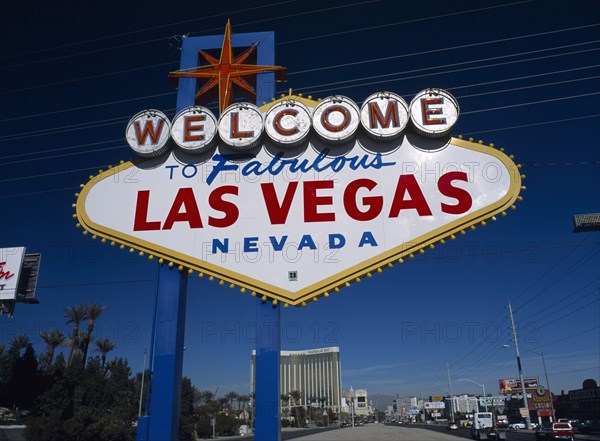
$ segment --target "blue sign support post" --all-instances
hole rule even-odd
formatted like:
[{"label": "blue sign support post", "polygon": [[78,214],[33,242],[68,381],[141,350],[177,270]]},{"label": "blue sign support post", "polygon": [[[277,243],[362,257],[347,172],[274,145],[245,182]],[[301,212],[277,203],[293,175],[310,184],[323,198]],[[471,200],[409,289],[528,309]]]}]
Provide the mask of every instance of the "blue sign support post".
[{"label": "blue sign support post", "polygon": [[[160,268],[157,295],[157,311],[155,317],[154,349],[151,391],[150,415],[139,420],[137,441],[177,441],[179,437],[179,425],[187,285],[187,273],[164,264]],[[264,331],[256,346],[256,439],[262,441],[280,441],[279,400],[280,321],[280,306],[259,302],[256,311],[257,326]],[[274,32],[260,33],[236,34],[231,36],[232,47],[247,47],[257,45],[257,65],[274,65]],[[218,35],[214,36],[183,38],[180,70],[198,67],[198,54],[200,50],[220,49],[224,38]],[[176,112],[195,104],[196,78],[179,78]],[[256,99],[257,105],[270,101],[275,92],[275,75],[271,72],[257,74]]]},{"label": "blue sign support post", "polygon": [[263,303],[257,303],[256,314],[257,325],[260,332],[256,344],[255,375],[255,441],[277,441],[281,440],[280,425],[280,387],[279,383],[280,351],[281,347],[280,342],[280,305],[273,306],[270,302]]},{"label": "blue sign support post", "polygon": [[172,268],[165,264],[160,267],[159,273],[155,339],[153,362],[151,410],[149,421],[148,441],[159,441],[170,440],[175,441],[179,439],[179,426],[182,374],[186,300],[187,292],[187,274],[174,267]]}]

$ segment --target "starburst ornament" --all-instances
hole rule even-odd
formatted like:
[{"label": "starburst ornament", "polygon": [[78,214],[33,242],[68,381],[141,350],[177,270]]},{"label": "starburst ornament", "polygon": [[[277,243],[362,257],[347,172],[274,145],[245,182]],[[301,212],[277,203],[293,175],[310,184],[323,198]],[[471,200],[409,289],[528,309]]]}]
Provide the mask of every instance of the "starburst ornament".
[{"label": "starburst ornament", "polygon": [[217,59],[201,49],[200,54],[209,64],[189,69],[180,70],[169,73],[169,77],[174,79],[183,78],[203,78],[207,81],[199,88],[195,96],[196,102],[208,99],[218,86],[219,109],[221,113],[234,100],[233,88],[235,84],[248,94],[255,97],[256,93],[255,88],[243,77],[252,76],[267,72],[275,72],[276,81],[285,81],[287,77],[286,68],[281,66],[270,66],[245,64],[246,60],[255,53],[257,45],[253,45],[237,56],[233,57],[230,20],[226,26],[220,57]]}]

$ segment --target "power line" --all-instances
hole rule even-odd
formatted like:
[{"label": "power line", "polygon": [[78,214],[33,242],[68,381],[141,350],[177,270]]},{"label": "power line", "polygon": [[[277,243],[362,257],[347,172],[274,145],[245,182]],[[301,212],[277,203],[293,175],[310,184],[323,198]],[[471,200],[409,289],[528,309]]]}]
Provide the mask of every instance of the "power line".
[{"label": "power line", "polygon": [[489,81],[471,84],[459,86],[447,87],[446,90],[451,91],[460,89],[477,87],[519,80],[535,78],[543,76],[554,76],[560,74],[589,69],[600,67],[600,64],[596,64],[592,65],[575,68],[565,69],[555,71],[551,71],[528,75],[524,76],[514,77],[491,81]]},{"label": "power line", "polygon": [[[567,277],[578,269],[584,263],[588,261],[600,252],[600,250],[595,249],[591,249],[583,256],[576,262],[570,266],[563,272],[546,285],[540,290],[519,306],[513,309],[515,313],[530,303],[551,288]],[[559,262],[554,265],[553,268],[559,264],[564,264],[565,259],[575,250],[573,250],[566,256],[562,256]],[[545,273],[547,274],[550,270]],[[525,291],[521,292],[524,293]]]},{"label": "power line", "polygon": [[[575,31],[600,25],[600,23],[592,24],[530,34],[469,44],[405,54],[359,61],[315,68],[305,70],[296,72],[289,72],[289,76],[311,72],[342,67],[346,67],[355,65],[375,62],[440,52],[497,43],[550,35],[558,33]],[[169,62],[118,71],[109,72],[107,73],[50,83],[2,92],[0,94],[15,93],[41,88],[67,84],[72,82],[85,81],[137,71],[172,65],[176,62]],[[327,34],[322,36],[312,37],[313,39],[326,38]],[[281,42],[280,44],[285,44],[288,42]]]},{"label": "power line", "polygon": [[[550,309],[557,307],[559,307],[561,311],[564,311],[562,306],[558,306],[564,302],[573,302],[573,296],[578,293],[584,290],[590,286],[594,284],[598,285],[599,280],[595,279],[588,283],[584,286],[564,297],[560,300],[551,304],[546,307],[528,315],[528,319],[532,320],[531,319],[541,314],[543,314]],[[586,297],[595,293],[598,288],[595,289],[580,298],[574,302],[581,300]]]},{"label": "power line", "polygon": [[103,151],[115,150],[125,148],[121,144],[120,146],[108,147],[101,148],[76,152],[67,153],[50,156],[32,158],[28,159],[18,160],[10,162],[5,162],[0,165],[1,166],[11,165],[23,163],[30,163],[30,162],[67,157],[92,153]]},{"label": "power line", "polygon": [[[583,50],[523,59],[490,64],[481,66],[474,66],[437,72],[421,73],[416,75],[388,78],[394,75],[398,75],[398,72],[393,73],[377,75],[348,80],[326,83],[310,86],[305,86],[306,94],[313,94],[333,90],[334,88],[330,87],[322,89],[310,89],[311,87],[332,86],[336,86],[335,90],[346,89],[390,82],[402,81],[417,78],[469,71],[529,62],[578,54],[590,52],[599,50],[600,48],[592,48]],[[526,53],[516,54],[482,59],[426,68],[417,69],[401,72],[400,74],[412,73],[460,65],[469,64],[494,59],[518,56],[528,54]],[[377,79],[377,81],[370,81],[347,85],[349,83],[357,81],[369,80],[371,79]],[[555,49],[545,49],[549,51]]]},{"label": "power line", "polygon": [[[8,135],[0,137],[0,141],[19,139],[42,135],[60,133],[66,131],[62,129],[73,127],[79,127],[78,130],[88,128],[104,126],[110,124],[95,124],[92,122],[85,123],[49,129],[43,129],[35,131],[31,131]],[[570,53],[531,58],[524,60],[519,60],[502,63],[498,63],[490,65],[469,67],[457,70],[460,71],[493,67],[499,65],[532,61],[537,59],[561,56],[573,54],[573,52]],[[114,118],[98,122],[115,121],[114,123],[128,121],[129,117],[123,117],[119,118]],[[590,96],[598,93],[593,93],[589,95],[580,95],[569,97],[560,98],[555,100],[562,100],[578,98],[584,96]],[[437,75],[448,72],[436,72],[434,73],[426,73],[419,76]],[[480,110],[483,111],[489,111],[510,108],[510,106],[498,108]],[[340,89],[347,87],[356,87],[364,85],[365,83],[340,87]],[[592,50],[599,50],[600,48],[595,48],[589,50],[579,51],[575,53],[586,52]],[[514,105],[514,107],[529,105],[528,103]],[[355,80],[348,80],[341,82],[327,84],[336,84]],[[550,101],[539,101],[538,103],[545,103]],[[464,115],[474,112],[463,112]],[[400,79],[403,80],[411,77],[405,77]],[[521,54],[509,55],[511,56],[523,55]],[[172,111],[175,109],[168,109],[167,111]],[[427,70],[433,68],[424,68]],[[391,81],[400,80],[395,79]]]},{"label": "power line", "polygon": [[115,142],[123,142],[122,138],[117,138],[119,139],[108,140],[82,144],[66,147],[56,148],[52,149],[40,150],[33,152],[26,153],[22,153],[14,155],[3,156],[3,159],[8,159],[21,157],[26,156],[38,155],[44,153],[48,153],[60,151],[70,150],[82,147],[86,147]]},{"label": "power line", "polygon": [[[525,124],[500,128],[491,129],[480,131],[472,132],[468,132],[464,135],[473,135],[508,130],[533,127],[554,124],[574,121],[587,119],[596,118],[600,117],[600,114],[591,114],[593,115],[588,115],[570,118],[561,119],[542,122],[536,123]],[[530,166],[537,166],[537,163],[527,164]],[[549,163],[544,165],[550,165]]]},{"label": "power line", "polygon": [[573,27],[518,36],[491,40],[443,48],[438,48],[430,50],[415,52],[407,54],[403,54],[358,61],[307,69],[300,71],[288,73],[289,76],[297,75],[325,70],[354,66],[364,64],[369,64],[382,61],[387,61],[409,57],[424,55],[454,50],[463,49],[485,45],[536,37],[545,36],[553,34],[578,30],[590,27],[600,26],[600,22],[596,24]]},{"label": "power line", "polygon": [[534,0],[526,0],[505,4],[462,11],[415,19],[407,20],[386,24],[367,27],[333,33],[319,35],[319,36],[309,37],[293,40],[289,40],[278,44],[281,45],[290,44],[323,38],[329,38],[334,36],[345,35],[352,33],[367,31],[377,29],[381,29],[387,27],[402,25],[420,22],[433,19],[446,18],[453,16],[461,15],[488,10],[518,5],[531,2]]},{"label": "power line", "polygon": [[572,335],[556,340],[536,346],[536,348],[552,345],[574,338],[587,333],[590,332],[600,329],[600,326],[597,326],[590,328]]},{"label": "power line", "polygon": [[59,171],[51,173],[40,174],[36,175],[24,176],[19,176],[19,177],[0,180],[0,183],[3,183],[19,181],[38,178],[61,175],[79,172],[83,171],[96,170],[106,167],[106,165],[102,166],[89,167],[71,170]]},{"label": "power line", "polygon": [[[89,109],[116,104],[120,104],[140,100],[166,96],[175,95],[176,91],[164,93],[131,98],[90,105],[58,110],[3,119],[0,123],[56,114]],[[461,99],[487,95],[510,92],[527,89],[546,87],[600,78],[600,76],[587,76],[589,77],[578,78],[560,81],[542,83],[520,87],[460,96],[455,97]],[[551,75],[596,67],[600,65],[593,65],[575,69],[570,69],[520,77],[504,79],[486,83],[478,83],[447,88],[448,91],[473,87],[488,84],[513,81],[528,78]]]},{"label": "power line", "polygon": [[596,75],[598,76],[593,76],[553,82],[538,84],[524,86],[485,92],[482,92],[473,94],[454,96],[458,99],[463,99],[476,97],[497,94],[517,91],[522,90],[528,90],[536,88],[546,87],[577,82],[591,80],[600,78],[600,76]]},{"label": "power line", "polygon": [[575,369],[566,371],[558,372],[552,372],[548,374],[550,375],[556,375],[572,373],[577,372],[586,371],[596,369],[600,369],[600,365],[596,365],[598,366],[595,366],[588,368]]},{"label": "power line", "polygon": [[551,102],[555,102],[592,96],[600,95],[600,92],[591,92],[589,93],[569,96],[536,101],[502,106],[495,107],[491,108],[481,109],[465,112],[462,113],[462,115],[466,115],[470,114],[486,112],[491,111],[503,110],[532,105],[543,104]]},{"label": "power line", "polygon": [[32,192],[19,193],[19,194],[0,195],[0,199],[5,199],[17,197],[31,196],[35,195],[51,193],[65,191],[74,191],[79,187],[63,187],[65,188],[51,189]]},{"label": "power line", "polygon": [[[175,91],[167,93],[138,97],[98,104],[54,111],[11,118],[0,120],[0,123],[10,121],[66,112],[80,110],[133,101],[170,95],[177,93]],[[479,96],[489,94],[503,93],[518,90],[536,88],[568,83],[573,82],[599,78],[599,76],[587,77],[556,82],[544,83],[516,88],[507,89],[496,91],[487,92],[462,96],[456,98],[463,98]],[[584,69],[600,66],[600,64],[588,67],[558,71],[536,75],[532,75],[524,77],[511,78],[497,81],[491,83],[507,82],[525,78],[535,77],[543,75],[552,75],[569,71]],[[465,88],[470,88],[488,83],[474,83],[476,84],[465,85],[446,89],[451,90]]]},{"label": "power line", "polygon": [[[70,54],[32,61],[0,67],[0,70],[3,70],[22,67],[40,63],[47,63],[53,61],[63,60],[69,58],[85,55],[95,54],[112,50],[152,43],[165,40],[165,37],[164,37],[135,42],[134,42],[97,49]],[[282,15],[277,17],[263,19],[237,24],[236,27],[265,22],[284,19],[299,16],[308,15],[321,12],[340,9],[371,3],[379,2],[381,0],[367,0],[365,1],[339,6],[324,8],[293,14]],[[218,28],[208,29],[203,29],[202,33],[218,30],[222,30],[222,27]]]},{"label": "power line", "polygon": [[36,117],[52,115],[74,111],[88,110],[90,109],[112,105],[116,104],[120,104],[127,103],[144,99],[154,98],[174,95],[178,92],[165,92],[167,93],[162,93],[140,97],[131,98],[96,104],[64,109],[57,110],[34,114],[25,115],[21,116],[3,119],[0,120],[0,123],[9,122],[31,118],[36,118]]},{"label": "power line", "polygon": [[107,73],[99,74],[54,82],[50,83],[5,91],[0,91],[0,95],[10,94],[50,87],[78,82],[82,81],[86,81],[118,75],[161,67],[168,66],[173,66],[177,64],[174,60],[173,62],[169,62],[134,68],[117,71],[112,71]]},{"label": "power line", "polygon": [[[588,303],[576,309],[570,309],[568,313],[564,313],[566,312],[564,310],[560,311],[556,311],[551,314],[561,313],[561,317],[560,318],[561,320],[566,318],[586,308],[595,303],[600,301],[600,298],[596,298]],[[554,319],[536,326],[538,330],[547,326],[556,324]],[[597,292],[597,289],[596,291],[593,292]]]},{"label": "power line", "polygon": [[20,53],[3,57],[0,57],[2,61],[12,58],[20,57],[26,55],[38,54],[44,52],[92,43],[105,40],[127,36],[135,34],[179,25],[189,23],[206,20],[219,17],[243,13],[259,9],[268,8],[275,6],[296,2],[298,0],[286,0],[277,2],[243,9],[236,9],[231,12],[208,15],[197,18],[173,22],[166,24],[158,25],[141,29],[113,34],[107,36],[84,40],[80,40],[73,42],[56,46],[35,50]]}]

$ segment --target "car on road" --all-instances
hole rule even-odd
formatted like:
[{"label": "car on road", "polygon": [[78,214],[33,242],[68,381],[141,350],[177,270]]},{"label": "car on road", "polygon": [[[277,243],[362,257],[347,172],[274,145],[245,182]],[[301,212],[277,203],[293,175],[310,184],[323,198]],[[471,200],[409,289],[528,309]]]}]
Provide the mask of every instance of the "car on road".
[{"label": "car on road", "polygon": [[497,428],[504,429],[508,428],[509,424],[508,420],[504,419],[498,419],[496,425]]},{"label": "car on road", "polygon": [[452,421],[450,421],[447,426],[448,430],[458,430],[458,426],[456,422]]},{"label": "car on road", "polygon": [[512,423],[508,425],[508,428],[511,429],[519,430],[520,429],[525,429],[526,427],[526,423],[524,422],[520,422],[518,423]]},{"label": "car on road", "polygon": [[600,419],[596,419],[598,420],[587,420],[580,423],[577,428],[580,433],[585,434],[600,432]]},{"label": "car on road", "polygon": [[570,424],[566,422],[545,422],[536,430],[535,435],[536,441],[549,440],[563,440],[574,441],[574,434],[572,428]]}]

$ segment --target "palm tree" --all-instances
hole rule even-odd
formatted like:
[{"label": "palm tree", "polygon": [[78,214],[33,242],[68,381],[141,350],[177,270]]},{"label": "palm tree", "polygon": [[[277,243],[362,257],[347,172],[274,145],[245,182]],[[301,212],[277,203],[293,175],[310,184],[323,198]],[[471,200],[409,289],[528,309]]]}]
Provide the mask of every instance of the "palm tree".
[{"label": "palm tree", "polygon": [[13,337],[11,341],[10,353],[16,358],[20,357],[22,350],[26,348],[30,341],[29,337],[22,335],[18,335]]},{"label": "palm tree", "polygon": [[221,409],[222,410],[226,410],[227,406],[229,402],[228,397],[227,399],[224,395],[223,397],[217,399],[216,401],[218,402]]},{"label": "palm tree", "polygon": [[71,363],[73,356],[73,352],[76,345],[79,340],[79,328],[81,321],[86,320],[87,308],[83,305],[79,304],[77,305],[68,307],[64,310],[65,316],[67,320],[67,324],[73,323],[73,332],[70,341],[70,345],[69,351],[66,362],[65,367],[68,367]]},{"label": "palm tree", "polygon": [[223,397],[228,400],[229,406],[229,410],[232,411],[233,411],[233,403],[234,401],[239,399],[239,395],[235,392],[231,391],[233,392],[229,392]]},{"label": "palm tree", "polygon": [[299,406],[303,395],[302,392],[298,391],[299,390],[294,390],[289,393],[290,398],[293,400],[294,404],[296,423],[297,427],[301,427],[300,422]]},{"label": "palm tree", "polygon": [[247,404],[250,399],[250,396],[248,395],[240,395],[238,398],[238,399],[241,404],[241,409],[244,413],[244,422],[247,423],[247,415],[246,408]]},{"label": "palm tree", "polygon": [[199,401],[204,405],[214,400],[215,396],[215,394],[211,391],[207,390],[203,390],[199,392],[198,397]]},{"label": "palm tree", "polygon": [[84,331],[82,332],[80,331],[75,345],[75,349],[73,357],[73,359],[79,359],[82,363],[82,368],[83,366],[84,368],[82,355],[84,351],[86,342],[88,339],[88,333]]},{"label": "palm tree", "polygon": [[86,306],[86,317],[88,321],[88,326],[86,338],[83,341],[83,351],[82,366],[85,367],[90,342],[92,339],[92,335],[96,319],[105,311],[105,307],[95,302]]},{"label": "palm tree", "polygon": [[97,351],[101,353],[102,363],[102,368],[104,369],[106,363],[106,359],[108,352],[112,351],[116,346],[116,344],[112,341],[110,339],[104,338],[105,339],[100,339],[96,341],[96,343]]},{"label": "palm tree", "polygon": [[48,362],[48,366],[52,366],[55,351],[57,347],[65,344],[66,339],[62,331],[55,329],[50,330],[52,331],[45,332],[41,332],[40,336],[47,346],[47,352],[46,357]]}]

